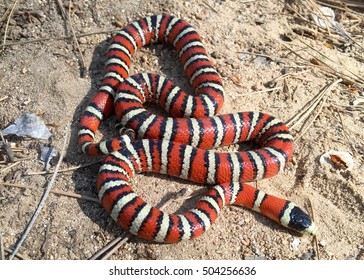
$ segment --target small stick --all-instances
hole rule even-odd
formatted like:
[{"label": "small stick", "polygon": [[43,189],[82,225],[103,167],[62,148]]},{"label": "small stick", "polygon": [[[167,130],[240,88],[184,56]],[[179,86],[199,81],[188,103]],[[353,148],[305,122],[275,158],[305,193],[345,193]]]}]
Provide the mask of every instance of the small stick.
[{"label": "small stick", "polygon": [[[352,75],[351,77],[358,80],[362,82],[363,81],[361,77],[355,73],[339,64],[321,52],[303,41],[304,40],[299,39],[299,41],[307,47],[319,54],[321,56],[328,60],[337,65],[344,70]],[[336,70],[326,63],[321,60],[321,64],[322,63],[333,71],[337,73],[338,73]],[[344,75],[344,73],[339,73],[342,75]],[[312,55],[313,57],[317,59],[316,57]],[[349,74],[348,76],[350,77]],[[347,75],[346,73],[345,75]]]},{"label": "small stick", "polygon": [[207,6],[213,11],[218,14],[220,13],[213,7],[208,3],[206,3],[208,2],[204,0],[203,3]]},{"label": "small stick", "polygon": [[8,14],[11,9],[9,6],[8,6],[2,17],[0,19],[0,23],[4,21],[5,21],[6,18]]},{"label": "small stick", "polygon": [[[87,70],[85,65],[84,58],[81,51],[76,35],[72,24],[70,13],[70,11],[67,12],[69,13],[66,13],[64,8],[63,5],[64,5],[62,0],[57,0],[59,6],[61,10],[63,16],[65,20],[66,20],[70,23],[69,24],[72,34],[72,38],[76,46],[79,53],[80,60],[79,61],[81,69],[80,71],[81,73],[81,78],[84,78]],[[69,9],[70,9],[71,5],[69,5]]]},{"label": "small stick", "polygon": [[[65,169],[62,169],[58,171],[58,173],[62,173],[72,171],[79,169],[96,164],[101,162],[103,160],[99,160],[101,161],[98,161],[81,165],[80,165],[73,167]],[[51,171],[45,171],[33,172],[29,172],[24,174],[25,176],[34,175],[44,175],[53,173],[53,171],[49,170]]]},{"label": "small stick", "polygon": [[[14,255],[17,256],[19,259],[28,260],[28,258],[22,254],[18,252]],[[13,250],[6,248],[4,248],[4,251],[7,253],[11,254],[13,251]]]},{"label": "small stick", "polygon": [[0,170],[0,173],[4,172],[21,163],[21,161],[16,161],[18,162],[15,162],[4,168]]},{"label": "small stick", "polygon": [[[76,194],[72,192],[67,192],[55,189],[51,189],[53,190],[50,190],[50,193],[66,196],[78,199],[81,199],[99,203],[99,200],[96,198],[82,195]],[[0,182],[0,185],[7,187],[14,187],[26,189],[30,189],[37,190],[37,188],[32,186],[26,186],[19,184],[10,183]]]},{"label": "small stick", "polygon": [[3,135],[1,131],[0,132],[0,138],[3,143],[3,147],[5,150],[8,157],[8,159],[10,162],[14,162],[15,158],[11,148],[11,145],[8,144]]},{"label": "small stick", "polygon": [[325,104],[328,97],[329,96],[325,96],[325,97],[322,102],[316,114],[312,119],[310,122],[300,134],[296,136],[296,140],[300,139],[307,131],[311,126],[322,111],[322,109],[324,105]]},{"label": "small stick", "polygon": [[[3,44],[5,44],[6,43],[8,28],[10,21],[11,18],[16,6],[17,6],[18,2],[18,0],[15,0],[15,1],[9,14],[6,25],[4,33]],[[0,50],[2,51],[5,49],[3,48]]]},{"label": "small stick", "polygon": [[3,241],[2,234],[0,231],[0,260],[5,260],[4,250],[4,246]]},{"label": "small stick", "polygon": [[306,119],[311,112],[315,109],[326,93],[331,90],[334,86],[342,81],[342,79],[338,79],[325,87],[322,91],[317,94],[312,100],[305,105],[301,111],[294,116],[288,121],[286,123],[290,128],[291,129],[292,129],[298,125],[302,120]]},{"label": "small stick", "polygon": [[[52,40],[59,40],[72,39],[73,35],[68,36],[51,37],[35,39],[25,41],[21,41],[8,43],[0,45],[0,47],[4,47],[17,45],[21,45],[34,43],[47,41]],[[97,31],[88,33],[78,34],[76,36],[77,38],[101,34],[107,34],[119,31],[120,29],[121,28],[117,29],[113,29],[101,31]]]},{"label": "small stick", "polygon": [[[315,217],[312,203],[310,199],[308,197],[307,202],[308,200],[308,204],[310,208],[310,212],[312,219],[313,222],[315,222]],[[315,234],[314,239],[316,250],[317,256],[317,260],[320,260],[320,256],[318,242],[317,237]]]},{"label": "small stick", "polygon": [[347,141],[349,145],[350,145],[353,152],[357,157],[359,154],[357,150],[350,139],[349,138],[348,133],[346,131],[341,114],[340,114],[339,110],[335,109],[335,110],[337,113],[339,117],[343,132],[343,134]]},{"label": "small stick", "polygon": [[0,97],[0,102],[4,101],[9,98],[9,96],[5,96],[1,98]]},{"label": "small stick", "polygon": [[31,229],[34,223],[43,207],[45,203],[49,193],[55,181],[57,174],[65,153],[67,141],[68,140],[69,128],[69,124],[68,122],[66,132],[64,137],[64,141],[61,153],[53,175],[50,181],[47,186],[47,187],[39,204],[32,218],[23,234],[21,238],[16,245],[16,246],[9,258],[9,260],[12,260],[17,252],[18,251],[25,240]]},{"label": "small stick", "polygon": [[41,247],[41,250],[43,254],[43,258],[46,259],[48,259],[48,251],[49,241],[49,237],[50,227],[51,223],[48,223],[47,226],[45,234],[45,239]]},{"label": "small stick", "polygon": [[264,89],[259,91],[255,91],[242,94],[237,94],[234,96],[246,96],[256,94],[262,93],[269,92],[282,89],[282,87],[276,87],[274,88]]},{"label": "small stick", "polygon": [[128,241],[131,236],[131,234],[125,232],[121,235],[123,236],[118,237],[113,240],[100,250],[93,255],[90,259],[90,260],[103,259],[107,259],[116,251],[121,247],[121,245]]}]

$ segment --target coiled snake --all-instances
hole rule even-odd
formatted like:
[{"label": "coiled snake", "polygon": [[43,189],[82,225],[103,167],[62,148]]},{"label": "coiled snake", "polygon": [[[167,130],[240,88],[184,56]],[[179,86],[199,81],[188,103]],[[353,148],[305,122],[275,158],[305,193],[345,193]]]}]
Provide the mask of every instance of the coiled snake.
[{"label": "coiled snake", "polygon": [[[198,34],[186,21],[167,15],[158,15],[144,18],[127,26],[115,35],[109,47],[103,82],[97,93],[86,109],[80,123],[79,142],[84,152],[89,155],[97,155],[106,154],[97,179],[97,189],[99,198],[106,212],[124,229],[142,238],[159,242],[171,243],[197,237],[208,229],[215,220],[224,205],[240,205],[261,213],[285,226],[301,232],[316,234],[316,227],[307,214],[291,202],[265,193],[245,183],[251,181],[274,176],[283,169],[293,153],[293,139],[287,127],[273,116],[257,112],[246,112],[222,115],[216,115],[222,105],[224,98],[224,92],[221,79],[209,58]],[[166,174],[195,182],[204,183],[211,185],[206,193],[191,210],[183,214],[167,214],[147,203],[133,191],[128,181],[139,172],[152,172]],[[131,57],[140,47],[155,42],[159,42],[174,46],[195,95],[189,95],[167,79],[155,74],[145,73],[129,76]],[[115,111],[119,125],[126,133],[110,140],[94,143],[95,134],[101,121]],[[252,140],[259,148],[255,150],[235,152],[216,152],[208,149],[238,143]],[[153,114],[144,108],[144,103],[156,103],[166,110],[172,117],[165,117]]]}]

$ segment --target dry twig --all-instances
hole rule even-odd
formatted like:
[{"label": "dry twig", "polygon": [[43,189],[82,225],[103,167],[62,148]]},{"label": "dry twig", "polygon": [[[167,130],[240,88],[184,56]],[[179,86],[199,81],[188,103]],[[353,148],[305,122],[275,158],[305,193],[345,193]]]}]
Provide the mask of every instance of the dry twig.
[{"label": "dry twig", "polygon": [[9,98],[9,96],[5,96],[0,98],[0,102],[2,102]]},{"label": "dry twig", "polygon": [[300,132],[296,138],[297,139],[298,139],[303,136],[303,135],[308,129],[316,119],[320,113],[327,97],[326,96],[324,100],[323,98],[329,91],[333,90],[331,89],[343,80],[339,79],[335,81],[328,85],[321,91],[309,102],[295,115],[286,123],[289,128],[293,129],[300,123],[307,120],[311,114],[320,103],[322,99],[323,101],[318,110],[318,111],[312,119],[310,123],[304,128],[300,130]]},{"label": "dry twig", "polygon": [[[73,35],[69,36],[50,37],[29,40],[27,41],[19,41],[15,42],[7,43],[0,45],[1,48],[9,46],[19,45],[30,44],[34,43],[47,41],[52,40],[63,40],[72,39],[73,37]],[[86,33],[78,34],[75,35],[77,38],[95,35],[102,34],[107,34],[116,32],[120,30],[121,29],[109,29],[111,30],[98,31]]]},{"label": "dry twig", "polygon": [[[67,192],[59,190],[53,189],[49,191],[51,192],[50,193],[56,194],[64,196],[72,197],[73,198],[86,200],[99,203],[99,201],[97,198],[81,195],[71,192]],[[37,188],[32,186],[27,186],[19,184],[9,183],[4,182],[0,182],[0,185],[7,187],[14,187],[26,189],[37,190]]]},{"label": "dry twig", "polygon": [[220,13],[213,7],[208,3],[206,2],[208,1],[203,1],[203,3],[207,6],[214,12],[218,14]]},{"label": "dry twig", "polygon": [[12,260],[17,252],[18,251],[25,240],[31,229],[38,216],[44,205],[50,191],[55,181],[57,174],[65,153],[67,141],[68,140],[69,128],[69,124],[68,124],[66,129],[66,133],[65,133],[63,146],[61,151],[60,156],[53,175],[50,181],[47,186],[47,187],[39,204],[32,218],[24,232],[21,238],[16,245],[16,246],[9,258],[9,260]]},{"label": "dry twig", "polygon": [[10,169],[19,164],[20,164],[21,161],[16,161],[18,162],[15,162],[4,168],[0,170],[0,173],[2,173]]},{"label": "dry twig", "polygon": [[11,145],[9,145],[3,136],[2,132],[0,130],[0,137],[1,141],[3,144],[2,143],[2,148],[4,148],[7,155],[8,159],[10,162],[14,162],[15,159],[14,156],[13,152],[11,148]]},{"label": "dry twig", "polygon": [[[80,165],[73,167],[65,169],[62,169],[58,171],[58,173],[62,173],[77,170],[86,167],[96,164],[100,163],[103,160],[99,160],[101,161],[98,161],[81,165]],[[25,176],[34,175],[42,175],[51,174],[54,172],[51,170],[47,171],[31,172],[24,174]]]},{"label": "dry twig", "polygon": [[4,246],[3,241],[2,234],[0,231],[0,260],[5,260],[4,250]]},{"label": "dry twig", "polygon": [[[18,252],[14,255],[20,259],[24,260],[28,260],[29,258],[22,254]],[[15,250],[7,249],[9,248],[4,248],[4,251],[9,254],[10,254]]]},{"label": "dry twig", "polygon": [[[10,21],[16,6],[17,6],[18,2],[18,0],[15,0],[15,1],[10,11],[7,21],[5,28],[3,42],[4,45],[6,43],[8,28]],[[2,52],[4,48],[1,48],[0,52]]]},{"label": "dry twig", "polygon": [[[317,260],[320,260],[319,248],[318,243],[317,237],[315,234],[314,238],[315,248],[316,250]],[[310,208],[310,214],[312,218],[312,221],[315,222],[315,217],[312,203],[310,199],[308,199],[308,204]]]},{"label": "dry twig", "polygon": [[67,6],[69,7],[69,9],[68,13],[65,12],[64,5],[62,0],[57,0],[59,7],[60,8],[64,19],[68,21],[72,34],[72,38],[76,46],[79,53],[79,61],[81,69],[80,68],[81,78],[84,78],[86,74],[87,70],[86,66],[85,65],[84,58],[77,39],[76,34],[73,27],[71,18],[70,13],[70,11],[71,5]]},{"label": "dry twig", "polygon": [[250,92],[241,94],[237,94],[233,96],[240,96],[238,97],[244,96],[253,95],[261,93],[276,91],[280,90],[283,88],[281,87],[277,87],[273,88],[269,88],[257,91]]}]

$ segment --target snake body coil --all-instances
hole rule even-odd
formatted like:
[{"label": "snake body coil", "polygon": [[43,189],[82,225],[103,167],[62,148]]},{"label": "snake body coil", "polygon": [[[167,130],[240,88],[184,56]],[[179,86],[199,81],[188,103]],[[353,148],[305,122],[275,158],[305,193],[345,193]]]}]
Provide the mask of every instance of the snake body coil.
[{"label": "snake body coil", "polygon": [[[97,184],[98,195],[104,208],[121,227],[138,236],[150,240],[169,243],[196,237],[206,231],[215,220],[223,206],[228,204],[243,206],[258,212],[292,229],[312,234],[316,234],[316,227],[308,215],[291,202],[265,193],[244,183],[273,176],[282,170],[293,154],[293,139],[287,127],[275,118],[267,114],[255,112],[247,112],[214,116],[222,106],[224,95],[221,79],[209,59],[197,33],[186,21],[170,16],[148,16],[129,25],[115,35],[112,41],[108,52],[104,79],[101,87],[86,109],[80,123],[79,142],[84,152],[90,155],[107,155],[100,169]],[[130,179],[138,172],[155,172],[211,185],[208,191],[191,210],[183,214],[167,214],[147,203],[133,191],[129,184]],[[189,95],[167,79],[155,74],[146,73],[129,76],[130,59],[137,49],[152,42],[161,42],[175,46],[176,50],[195,95]],[[135,132],[137,139],[129,132],[122,136],[98,143],[94,143],[95,133],[101,121],[114,111],[120,127],[131,129]],[[236,144],[245,141],[253,141],[259,148],[255,150],[225,153],[219,153],[208,149],[225,145]],[[144,107],[145,103],[153,103],[161,105],[172,117],[164,117],[150,113]]]}]

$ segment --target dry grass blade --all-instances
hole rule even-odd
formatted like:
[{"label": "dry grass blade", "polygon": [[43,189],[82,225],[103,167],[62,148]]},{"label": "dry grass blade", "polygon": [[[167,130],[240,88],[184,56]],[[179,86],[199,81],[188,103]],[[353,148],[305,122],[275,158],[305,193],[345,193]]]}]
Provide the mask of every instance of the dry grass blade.
[{"label": "dry grass blade", "polygon": [[209,7],[212,11],[218,14],[220,13],[213,7],[208,3],[206,2],[208,1],[203,1],[203,5],[204,4]]},{"label": "dry grass blade", "polygon": [[[2,148],[4,148],[7,155],[8,159],[10,162],[14,162],[15,159],[14,156],[11,146],[11,145],[8,144],[8,143],[3,136],[2,132],[0,130],[0,138],[3,144],[2,143]],[[0,172],[1,174],[1,170]]]},{"label": "dry grass blade", "polygon": [[317,113],[315,115],[312,119],[310,123],[303,128],[301,128],[300,132],[296,138],[297,139],[299,139],[308,129],[316,119],[320,113],[327,97],[324,96],[329,92],[338,84],[343,80],[339,79],[335,81],[328,85],[321,91],[311,100],[295,115],[288,121],[287,122],[287,126],[291,129],[295,129],[300,123],[304,122],[306,123],[308,119],[317,106],[319,105],[321,101],[323,101],[320,106]]},{"label": "dry grass blade", "polygon": [[[339,72],[329,65],[321,60],[319,61],[322,63],[327,67],[334,73],[336,73],[337,76],[342,77],[347,77],[359,83],[364,84],[364,82],[363,78],[350,70],[346,68],[342,65],[337,64],[336,62],[321,52],[317,50],[302,40],[299,41],[304,44],[307,47],[318,54],[319,54],[319,56],[326,59],[336,65],[338,68],[344,70],[341,72]],[[316,57],[314,57],[316,56],[310,55],[316,59],[320,59]],[[348,73],[343,73],[346,72]]]},{"label": "dry grass blade", "polygon": [[[305,51],[305,54],[301,54],[293,49],[288,45],[280,42],[282,46],[301,59],[303,61],[296,61],[296,63],[316,68],[333,76],[341,79],[347,83],[357,85],[360,87],[364,87],[364,80],[363,78],[342,66],[320,52],[314,48],[305,43],[301,39],[301,41],[307,48],[300,48],[299,51],[301,52]],[[323,57],[333,63],[339,70],[337,70],[332,66],[322,60]],[[319,54],[318,57],[307,51],[309,49]],[[312,57],[312,59],[307,59],[307,57]],[[317,64],[313,64],[314,61]]]},{"label": "dry grass blade", "polygon": [[239,94],[233,95],[237,97],[252,95],[256,94],[269,92],[281,90],[283,88],[281,87],[276,87],[274,88],[270,88],[257,91],[250,92],[241,94]]},{"label": "dry grass blade", "polygon": [[[30,44],[34,43],[47,41],[54,40],[61,40],[72,39],[73,37],[73,35],[69,36],[50,37],[35,39],[30,40],[26,41],[10,42],[0,45],[0,49],[1,48],[9,46],[21,45]],[[77,34],[75,35],[77,38],[95,35],[102,34],[107,34],[116,32],[120,30],[121,29],[112,29],[108,30],[98,31],[80,34]]]},{"label": "dry grass blade", "polygon": [[[310,210],[310,215],[312,218],[313,222],[315,222],[315,215],[312,203],[310,199],[308,199],[308,203]],[[318,242],[317,236],[314,236],[314,240],[316,252],[317,260],[320,260],[320,256]]]},{"label": "dry grass blade", "polygon": [[[22,254],[18,252],[14,255],[19,259],[24,260],[28,260],[29,258]],[[9,248],[4,248],[4,251],[9,254],[10,254],[15,250],[7,249]]]},{"label": "dry grass blade", "polygon": [[329,3],[334,4],[338,6],[342,6],[344,3],[346,7],[360,8],[364,8],[364,4],[362,0],[355,1],[349,0],[320,0],[322,1],[318,1],[318,3],[323,4],[327,4]]},{"label": "dry grass blade", "polygon": [[41,211],[51,189],[54,183],[61,163],[65,154],[67,141],[68,141],[68,136],[70,128],[70,124],[67,124],[66,131],[65,133],[63,146],[61,151],[60,156],[53,175],[50,181],[47,186],[47,187],[39,204],[32,218],[24,232],[21,238],[17,243],[12,253],[9,258],[9,260],[12,260],[17,252],[18,251],[25,240],[30,231],[40,212]]},{"label": "dry grass blade", "polygon": [[[99,160],[99,161],[94,162],[81,165],[80,165],[73,167],[65,169],[62,169],[57,172],[60,173],[68,172],[80,169],[86,167],[96,164],[100,163],[103,160]],[[31,172],[29,172],[24,174],[25,176],[36,175],[42,175],[51,174],[54,172],[51,170],[47,171]]]},{"label": "dry grass blade", "polygon": [[87,70],[86,66],[85,65],[84,58],[77,39],[76,34],[73,27],[71,18],[70,13],[71,4],[69,4],[69,9],[68,13],[66,13],[64,8],[64,4],[62,0],[57,0],[58,5],[61,10],[63,17],[69,24],[72,34],[72,38],[76,46],[79,53],[79,61],[81,69],[80,68],[81,78],[84,78],[86,74]]},{"label": "dry grass blade", "polygon": [[0,98],[0,102],[2,102],[9,98],[9,96],[5,96]]},{"label": "dry grass blade", "polygon": [[360,155],[358,151],[355,147],[352,140],[349,137],[350,134],[348,133],[347,132],[341,115],[339,111],[339,110],[336,109],[336,111],[339,117],[340,122],[342,129],[343,134],[346,140],[351,148],[353,153],[355,156],[359,156]]},{"label": "dry grass blade", "polygon": [[[10,24],[10,20],[16,7],[18,3],[18,0],[15,0],[15,1],[12,7],[8,16],[8,17],[5,28],[4,36],[3,41],[3,45],[5,45],[7,37],[9,22]],[[0,52],[3,51],[4,48],[3,47],[0,51]]]},{"label": "dry grass blade", "polygon": [[[65,196],[71,197],[73,198],[86,200],[99,203],[99,201],[97,198],[81,195],[71,192],[67,192],[59,190],[53,189],[49,192],[51,193],[60,195]],[[36,188],[32,186],[27,186],[18,184],[10,183],[0,182],[0,185],[7,187],[14,187],[19,188],[36,190]]]},{"label": "dry grass blade", "polygon": [[[361,43],[363,35],[362,28],[353,28],[351,27],[359,25],[363,22],[364,18],[363,14],[361,14],[349,9],[348,6],[343,6],[341,1],[326,1],[336,4],[336,6],[324,4],[324,1],[308,0],[303,0],[301,1],[294,1],[294,5],[284,5],[293,13],[293,17],[301,21],[302,28],[311,28],[320,32],[320,36],[316,36],[316,38],[326,42],[330,41],[344,48],[349,44],[353,44],[362,50],[364,50],[363,44]],[[346,19],[339,22],[327,15],[328,11],[323,12],[323,7],[328,7],[331,6],[335,11],[332,10],[336,17],[343,17]],[[318,24],[313,18],[322,23]]]},{"label": "dry grass blade", "polygon": [[2,235],[1,231],[0,233],[0,260],[5,260],[4,247]]},{"label": "dry grass blade", "polygon": [[15,162],[4,168],[0,170],[0,173],[2,173],[10,169],[19,164],[20,164],[21,161],[16,161],[18,162]]}]

